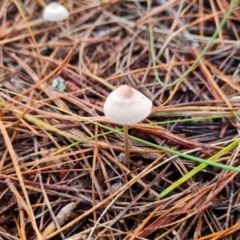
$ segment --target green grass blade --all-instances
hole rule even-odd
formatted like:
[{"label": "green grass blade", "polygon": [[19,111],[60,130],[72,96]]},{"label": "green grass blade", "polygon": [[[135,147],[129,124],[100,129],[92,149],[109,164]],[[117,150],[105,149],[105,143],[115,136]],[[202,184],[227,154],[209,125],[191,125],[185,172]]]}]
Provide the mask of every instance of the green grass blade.
[{"label": "green grass blade", "polygon": [[[203,163],[196,167],[186,174],[181,178],[172,184],[163,191],[160,193],[159,197],[162,198],[169,194],[169,193],[195,175],[200,171],[208,166],[207,164]],[[239,145],[240,140],[238,139],[236,140],[223,149],[216,154],[209,158],[208,161],[215,161],[223,155],[227,154],[230,151],[234,148]]]}]

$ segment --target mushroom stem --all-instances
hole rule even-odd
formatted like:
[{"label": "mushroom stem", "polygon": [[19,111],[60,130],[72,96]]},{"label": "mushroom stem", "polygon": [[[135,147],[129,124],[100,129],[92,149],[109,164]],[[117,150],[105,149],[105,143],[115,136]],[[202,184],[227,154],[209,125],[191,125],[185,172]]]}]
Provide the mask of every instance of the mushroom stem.
[{"label": "mushroom stem", "polygon": [[55,30],[55,34],[57,37],[56,41],[59,40],[59,30],[60,26],[59,22],[55,22],[56,29]]},{"label": "mushroom stem", "polygon": [[125,160],[124,162],[127,166],[129,163],[129,144],[128,131],[128,127],[127,125],[123,125],[124,133],[124,137],[125,153]]}]

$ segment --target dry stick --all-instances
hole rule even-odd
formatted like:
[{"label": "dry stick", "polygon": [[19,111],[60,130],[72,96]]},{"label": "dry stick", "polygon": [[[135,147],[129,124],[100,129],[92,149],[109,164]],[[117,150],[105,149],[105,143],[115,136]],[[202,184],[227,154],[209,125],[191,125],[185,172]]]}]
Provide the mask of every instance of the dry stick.
[{"label": "dry stick", "polygon": [[19,164],[14,151],[11,141],[5,128],[1,120],[0,121],[0,130],[4,139],[6,145],[9,151],[10,156],[12,161],[21,187],[27,204],[22,204],[23,208],[24,208],[28,215],[34,230],[35,230],[37,237],[40,240],[42,240],[42,237],[39,231],[36,223],[34,214],[32,208],[30,207],[31,205],[26,189],[24,183],[23,178],[21,173]]},{"label": "dry stick", "polygon": [[20,222],[19,236],[21,240],[27,240],[26,236],[25,227],[25,223],[24,218],[23,211],[22,207],[25,201],[23,199],[17,190],[12,181],[8,178],[5,181],[7,184],[10,190],[11,190],[15,197],[19,208]]},{"label": "dry stick", "polygon": [[[99,187],[97,183],[97,179],[95,174],[96,164],[98,154],[98,150],[99,152],[97,141],[98,143],[98,136],[97,138],[98,132],[98,127],[99,126],[95,125],[95,143],[93,156],[92,163],[92,168],[90,174],[90,175],[92,179],[92,204],[95,205],[97,201],[96,200],[94,188],[94,185],[97,191]],[[97,211],[94,211],[93,214],[94,221],[97,221]]]},{"label": "dry stick", "polygon": [[[2,172],[2,169],[4,165],[8,152],[8,150],[6,149],[3,154],[0,160],[0,172]],[[15,138],[17,134],[17,133],[16,129],[12,134],[12,136],[10,140],[12,142]]]},{"label": "dry stick", "polygon": [[46,3],[42,0],[36,0],[39,5],[43,8],[46,7]]},{"label": "dry stick", "polygon": [[[26,38],[31,37],[31,34],[29,33],[23,33],[25,34],[15,36],[13,37],[9,37],[0,41],[0,45],[8,44],[9,43],[24,39],[28,39]],[[56,27],[50,27],[43,29],[34,31],[34,35],[40,35],[51,30],[55,28]],[[10,28],[9,28],[4,32],[4,36],[8,35],[9,34],[14,31],[18,31],[26,28],[22,28],[16,26],[14,29]],[[42,23],[45,21],[43,20],[40,22],[38,23]],[[31,27],[35,25],[31,25],[31,23],[29,23]],[[42,46],[38,44],[37,46]],[[0,36],[3,38],[2,35]],[[0,33],[2,34],[2,32]]]},{"label": "dry stick", "polygon": [[[56,228],[59,229],[60,229],[60,225],[54,213],[51,205],[47,194],[44,187],[41,174],[40,171],[39,167],[38,170],[39,168],[39,173],[37,174],[39,179],[41,189],[44,199],[45,202],[47,206],[49,212],[54,223]],[[61,232],[60,234],[63,240],[65,239],[65,237],[63,233]],[[44,235],[43,236],[44,238]]]},{"label": "dry stick", "polygon": [[33,33],[29,24],[25,16],[25,15],[22,10],[17,0],[13,0],[20,14],[24,21],[29,32],[32,39],[34,45],[36,49],[37,55],[38,55],[41,66],[43,69],[44,63],[43,65],[43,60],[42,60],[40,51],[37,45],[37,43]]},{"label": "dry stick", "polygon": [[195,62],[193,61],[182,61],[180,62],[172,62],[164,63],[159,65],[148,67],[139,68],[122,73],[120,73],[116,75],[108,77],[106,80],[108,82],[115,80],[122,77],[141,72],[145,72],[146,70],[163,69],[167,67],[180,66],[192,64]]},{"label": "dry stick", "polygon": [[124,164],[127,165],[129,164],[129,146],[128,131],[128,127],[127,125],[123,125],[124,134],[124,138],[125,152],[125,159]]}]

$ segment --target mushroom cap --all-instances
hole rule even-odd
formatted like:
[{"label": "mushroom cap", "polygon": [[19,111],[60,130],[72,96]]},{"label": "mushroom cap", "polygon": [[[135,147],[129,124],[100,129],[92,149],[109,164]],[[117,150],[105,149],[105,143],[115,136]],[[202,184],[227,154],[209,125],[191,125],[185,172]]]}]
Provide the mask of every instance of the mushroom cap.
[{"label": "mushroom cap", "polygon": [[62,5],[59,3],[55,2],[51,2],[44,8],[42,16],[45,20],[52,22],[55,22],[62,21],[68,18],[69,17],[69,13],[67,9]]},{"label": "mushroom cap", "polygon": [[152,101],[145,96],[140,92],[134,89],[127,85],[122,85],[110,93],[105,102],[104,107],[104,114],[109,120],[118,124],[127,125],[131,125],[141,121],[147,117],[150,114],[152,106]]}]

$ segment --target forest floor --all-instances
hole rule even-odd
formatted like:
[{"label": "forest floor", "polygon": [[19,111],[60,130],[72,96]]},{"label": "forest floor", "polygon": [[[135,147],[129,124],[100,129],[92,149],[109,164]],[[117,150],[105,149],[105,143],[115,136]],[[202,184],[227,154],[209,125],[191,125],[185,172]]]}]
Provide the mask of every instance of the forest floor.
[{"label": "forest floor", "polygon": [[[151,239],[158,240],[211,240],[219,239],[230,240],[239,239],[240,231],[240,144],[240,72],[240,5],[238,1],[214,0],[207,1],[169,0],[138,1],[130,0],[106,0],[102,1],[66,0],[59,1],[70,11],[69,18],[60,22],[48,22],[42,18],[43,9],[49,1],[41,0],[0,0],[0,7],[0,219],[0,240],[64,239],[71,240],[97,239],[118,240]],[[123,132],[123,126],[113,123],[104,116],[103,107],[108,94],[123,83],[133,87],[149,98],[153,104],[151,114],[143,121],[129,127],[130,158],[126,160]]]}]

